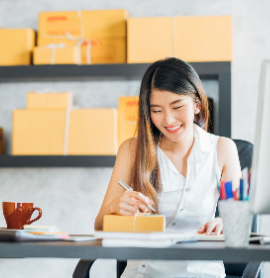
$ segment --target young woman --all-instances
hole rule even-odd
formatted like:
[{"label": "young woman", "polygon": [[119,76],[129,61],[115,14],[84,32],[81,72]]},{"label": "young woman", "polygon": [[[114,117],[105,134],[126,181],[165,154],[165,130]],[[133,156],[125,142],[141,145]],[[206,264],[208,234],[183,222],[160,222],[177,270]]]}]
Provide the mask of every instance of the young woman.
[{"label": "young woman", "polygon": [[[217,189],[217,180],[232,180],[235,190],[238,186],[241,172],[237,149],[234,143],[231,139],[216,136],[207,132],[209,111],[207,98],[198,75],[190,65],[181,60],[174,58],[170,58],[153,63],[148,69],[143,78],[140,89],[139,104],[138,136],[124,142],[119,148],[114,169],[103,203],[95,221],[95,230],[102,230],[103,216],[107,214],[134,215],[139,211],[148,212],[147,204],[151,204],[159,214],[166,215],[167,230],[175,230],[182,232],[214,233],[218,235],[222,232],[223,225],[222,218],[214,218],[217,203],[219,196]],[[226,277],[222,261],[128,261],[128,265],[121,278],[166,277]],[[135,191],[126,191],[117,183],[122,180],[132,187]]]}]

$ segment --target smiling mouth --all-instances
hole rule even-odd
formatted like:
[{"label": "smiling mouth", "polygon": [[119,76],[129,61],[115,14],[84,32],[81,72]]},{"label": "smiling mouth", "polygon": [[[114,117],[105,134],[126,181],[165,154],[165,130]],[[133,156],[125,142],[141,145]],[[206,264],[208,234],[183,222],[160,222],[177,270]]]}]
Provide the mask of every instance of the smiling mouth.
[{"label": "smiling mouth", "polygon": [[179,126],[165,127],[165,129],[170,133],[176,133],[177,132],[181,129],[182,125],[177,125]]}]

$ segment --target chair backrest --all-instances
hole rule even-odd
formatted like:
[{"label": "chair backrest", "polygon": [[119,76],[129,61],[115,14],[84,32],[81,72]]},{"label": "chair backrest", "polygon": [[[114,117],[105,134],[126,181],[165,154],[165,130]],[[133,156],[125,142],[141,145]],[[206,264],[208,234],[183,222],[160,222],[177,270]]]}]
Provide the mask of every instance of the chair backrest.
[{"label": "chair backrest", "polygon": [[253,144],[247,141],[235,139],[232,140],[235,142],[238,152],[241,167],[241,171],[242,170],[247,167],[250,169],[252,164],[253,146]]}]

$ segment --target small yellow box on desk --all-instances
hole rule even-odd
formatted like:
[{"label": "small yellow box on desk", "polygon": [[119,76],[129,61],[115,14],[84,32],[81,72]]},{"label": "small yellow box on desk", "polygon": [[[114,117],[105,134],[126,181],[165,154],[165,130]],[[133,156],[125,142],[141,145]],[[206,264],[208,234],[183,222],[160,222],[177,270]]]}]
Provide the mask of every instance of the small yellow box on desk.
[{"label": "small yellow box on desk", "polygon": [[105,39],[126,38],[126,27],[127,11],[122,9],[123,10],[103,10],[81,11],[45,12],[39,13],[38,39],[37,43],[39,47],[53,43],[63,43],[71,45],[75,45],[78,40],[83,38],[88,39]]},{"label": "small yellow box on desk", "polygon": [[138,118],[139,106],[139,97],[137,96],[124,96],[118,98],[118,146],[119,146],[126,140],[132,137],[134,137],[136,130]]},{"label": "small yellow box on desk", "polygon": [[35,33],[33,29],[28,28],[26,29],[0,29],[0,36],[1,40],[0,47],[0,66],[5,66],[26,65],[31,65],[32,53],[35,43]]},{"label": "small yellow box on desk", "polygon": [[116,155],[117,151],[117,110],[104,108],[105,109],[83,109],[71,110],[70,115],[69,133],[68,146],[68,155]]},{"label": "small yellow box on desk", "polygon": [[46,93],[44,93],[34,92],[31,92],[27,93],[27,109],[67,109],[71,107],[72,105],[72,94],[69,92]]},{"label": "small yellow box on desk", "polygon": [[35,47],[33,53],[33,64],[37,65],[54,64],[80,64],[81,62],[81,54],[80,47],[76,46],[66,46],[59,44],[60,45],[55,45],[51,44],[51,45],[39,47]]},{"label": "small yellow box on desk", "polygon": [[46,109],[40,110],[20,110],[14,110],[13,114],[12,155],[63,155],[64,147],[64,143],[66,120],[66,114],[67,114],[65,109],[45,110]]},{"label": "small yellow box on desk", "polygon": [[147,215],[129,216],[109,215],[105,215],[103,219],[103,231],[114,232],[147,232],[152,232],[165,231],[166,221],[164,216],[162,215]]}]

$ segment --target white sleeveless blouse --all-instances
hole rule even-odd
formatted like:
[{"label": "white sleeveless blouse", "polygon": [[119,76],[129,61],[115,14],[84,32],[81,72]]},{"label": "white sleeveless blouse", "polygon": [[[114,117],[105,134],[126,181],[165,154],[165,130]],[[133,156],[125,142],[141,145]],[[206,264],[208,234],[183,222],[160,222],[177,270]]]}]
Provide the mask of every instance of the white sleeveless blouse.
[{"label": "white sleeveless blouse", "polygon": [[[195,140],[187,161],[187,171],[186,178],[180,174],[169,158],[168,158],[158,146],[158,158],[163,189],[159,196],[159,213],[166,217],[167,230],[196,233],[201,226],[214,218],[217,203],[219,196],[217,188],[217,178],[220,179],[221,175],[218,165],[217,158],[217,144],[218,136],[208,133],[194,123],[194,134]],[[127,266],[121,278],[167,278],[190,277],[209,277],[222,278],[226,276],[223,263],[222,261],[175,261],[145,260],[141,261],[137,260],[128,260]]]}]

